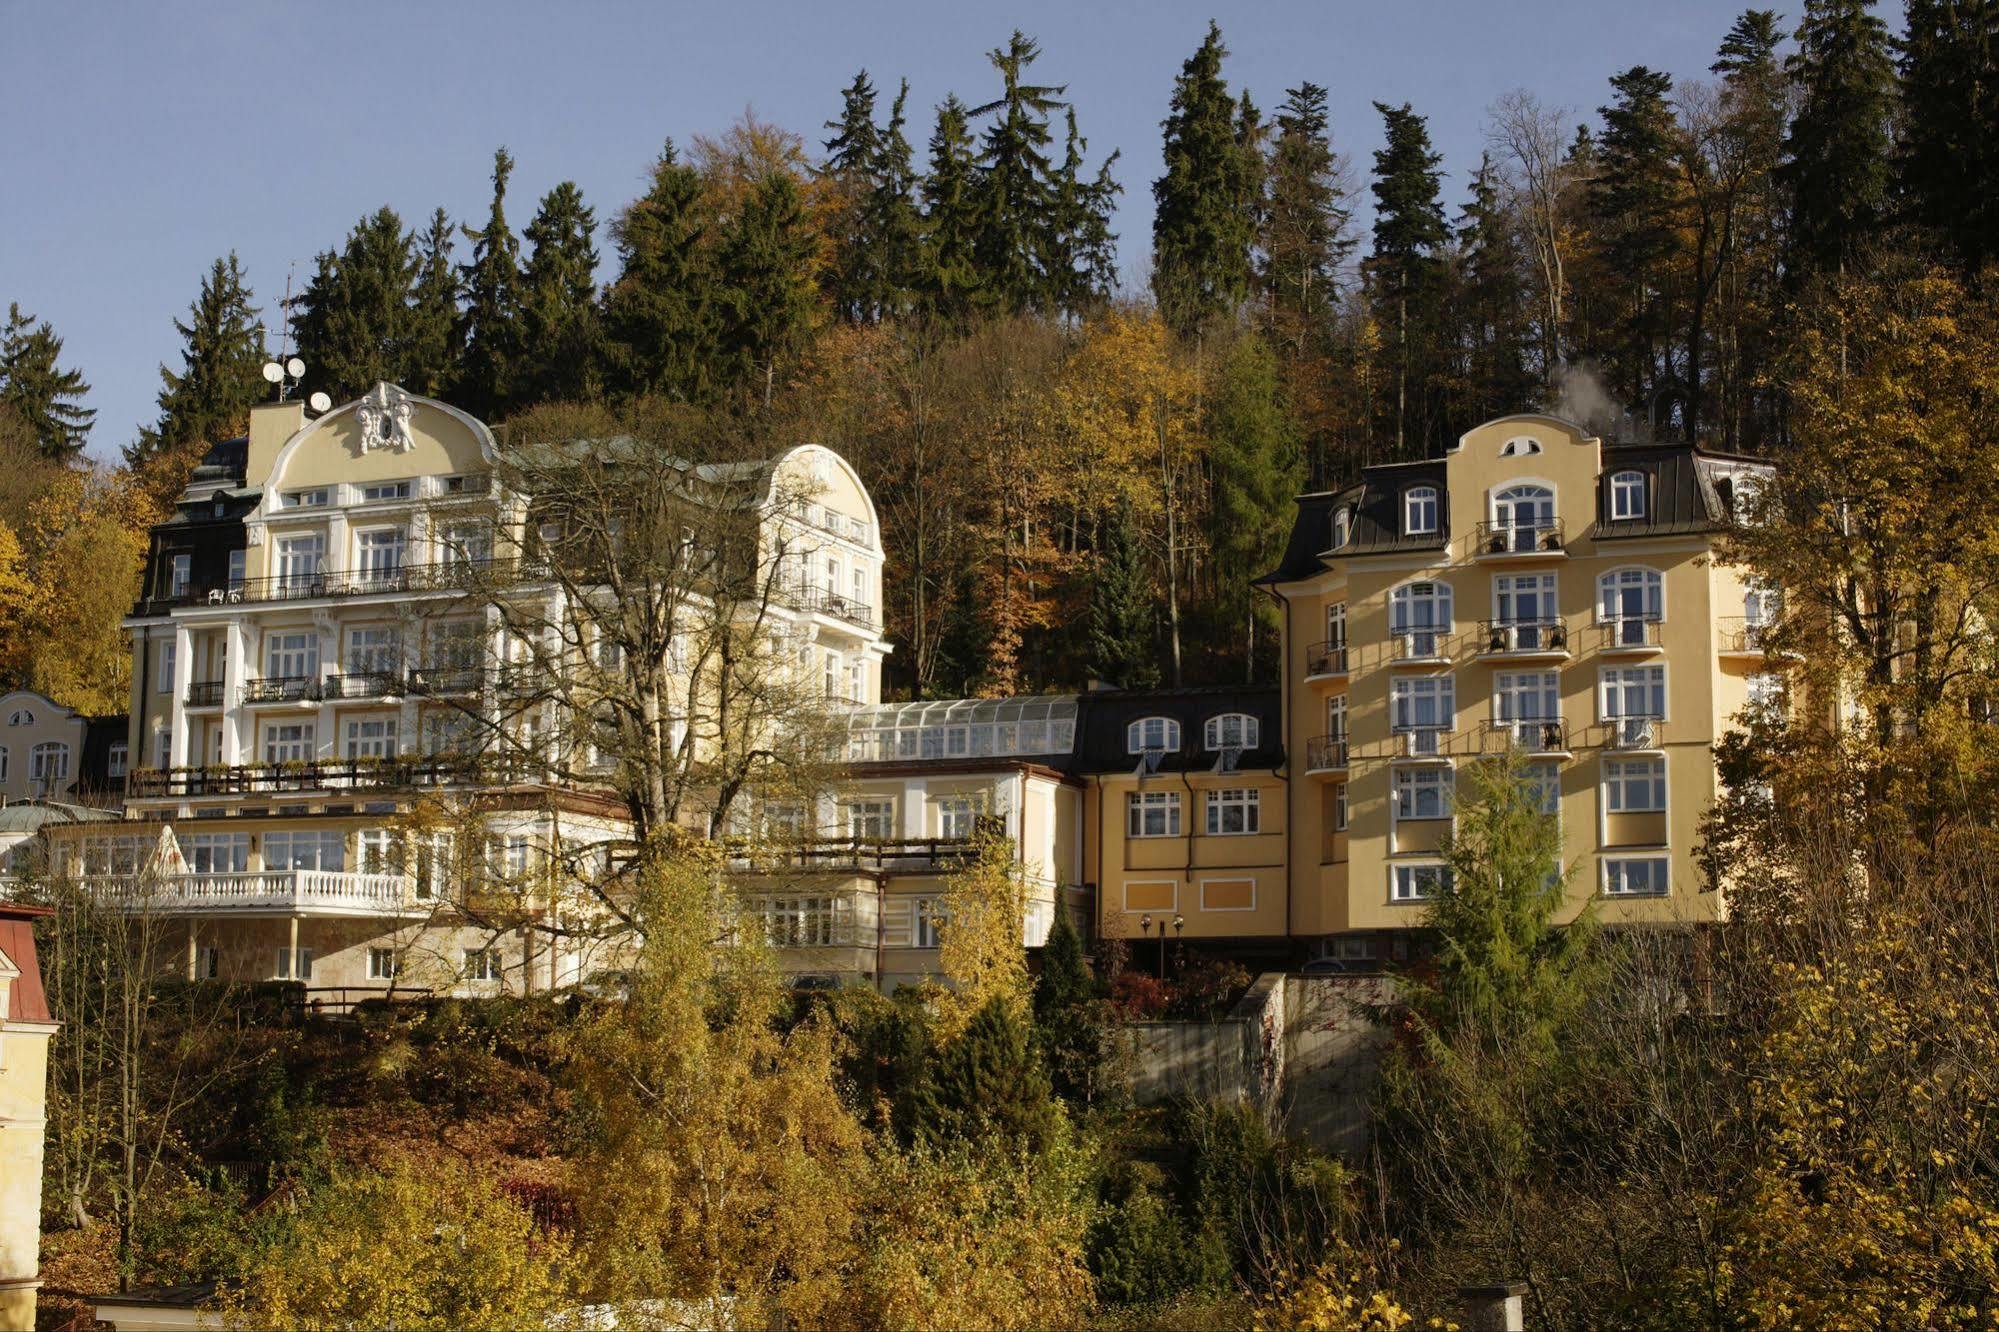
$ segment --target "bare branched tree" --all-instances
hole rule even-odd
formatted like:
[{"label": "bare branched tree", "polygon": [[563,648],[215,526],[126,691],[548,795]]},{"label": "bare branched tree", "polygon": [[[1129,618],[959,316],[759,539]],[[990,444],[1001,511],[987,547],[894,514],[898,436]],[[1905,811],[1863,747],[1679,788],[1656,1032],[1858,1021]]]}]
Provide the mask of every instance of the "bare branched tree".
[{"label": "bare branched tree", "polygon": [[1518,89],[1501,97],[1488,111],[1487,141],[1505,168],[1519,225],[1535,258],[1541,292],[1542,370],[1550,386],[1564,358],[1563,333],[1566,318],[1567,262],[1580,240],[1575,231],[1582,203],[1583,180],[1570,156],[1570,126],[1564,110],[1544,105],[1530,92]]}]

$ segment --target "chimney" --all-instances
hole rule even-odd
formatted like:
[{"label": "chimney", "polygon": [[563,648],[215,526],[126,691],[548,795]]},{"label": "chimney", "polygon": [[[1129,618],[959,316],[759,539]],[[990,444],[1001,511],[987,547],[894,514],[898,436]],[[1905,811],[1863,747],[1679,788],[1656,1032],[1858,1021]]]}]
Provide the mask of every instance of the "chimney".
[{"label": "chimney", "polygon": [[261,489],[269,479],[277,452],[288,439],[305,425],[304,404],[299,400],[253,406],[251,410],[244,487],[252,490]]}]

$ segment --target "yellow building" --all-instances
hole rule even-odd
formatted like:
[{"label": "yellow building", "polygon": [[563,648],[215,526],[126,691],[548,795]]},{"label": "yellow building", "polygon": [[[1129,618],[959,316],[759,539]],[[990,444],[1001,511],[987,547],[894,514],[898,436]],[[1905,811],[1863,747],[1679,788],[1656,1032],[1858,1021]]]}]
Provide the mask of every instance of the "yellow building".
[{"label": "yellow building", "polygon": [[1561,824],[1575,907],[1595,895],[1609,923],[1710,921],[1725,909],[1694,863],[1699,821],[1717,793],[1711,745],[1753,701],[1777,695],[1757,634],[1776,609],[1775,595],[1714,560],[1715,542],[1768,465],[1679,444],[1611,445],[1555,417],[1520,414],[1472,428],[1443,459],[1370,468],[1354,488],[1302,497],[1285,560],[1264,582],[1281,604],[1290,839],[1290,931],[1357,960],[1404,948],[1443,872],[1438,850],[1450,827],[1458,775],[1482,754],[1516,753]]}]

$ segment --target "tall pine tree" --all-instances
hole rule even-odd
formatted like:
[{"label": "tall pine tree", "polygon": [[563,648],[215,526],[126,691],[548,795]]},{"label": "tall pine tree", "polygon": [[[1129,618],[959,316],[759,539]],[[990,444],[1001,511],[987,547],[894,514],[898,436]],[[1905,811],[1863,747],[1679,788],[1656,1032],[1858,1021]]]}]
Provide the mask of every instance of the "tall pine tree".
[{"label": "tall pine tree", "polygon": [[505,148],[496,149],[492,179],[494,188],[488,223],[482,230],[464,229],[464,235],[473,245],[472,262],[462,270],[466,304],[462,318],[464,355],[456,391],[461,406],[481,417],[496,417],[514,405],[521,370],[522,324],[520,290],[519,244],[506,219],[503,203],[513,160]]},{"label": "tall pine tree", "polygon": [[411,292],[408,346],[405,369],[399,382],[411,391],[430,396],[442,396],[452,390],[463,348],[459,338],[459,283],[457,270],[452,260],[453,227],[444,208],[438,208],[417,245],[417,269]]},{"label": "tall pine tree", "polygon": [[1220,74],[1226,53],[1218,26],[1211,22],[1207,35],[1178,75],[1164,127],[1165,174],[1154,183],[1153,290],[1162,316],[1176,332],[1188,336],[1208,322],[1235,310],[1250,294],[1261,164],[1250,144],[1244,142],[1247,114],[1239,122],[1237,106]]},{"label": "tall pine tree", "polygon": [[1397,460],[1421,453],[1431,441],[1432,376],[1436,360],[1435,337],[1440,311],[1442,260],[1439,252],[1450,237],[1439,194],[1441,156],[1432,149],[1426,123],[1407,103],[1397,107],[1377,102],[1374,107],[1384,120],[1386,143],[1375,152],[1372,188],[1376,203],[1372,251],[1366,266],[1375,321],[1383,331],[1382,350],[1388,386],[1383,415]]},{"label": "tall pine tree", "polygon": [[127,463],[138,468],[160,455],[232,437],[247,428],[249,409],[269,390],[260,372],[266,358],[263,330],[235,252],[213,262],[184,321],[173,321],[183,341],[179,372],[160,366],[161,389],[156,399],[161,413],[154,427],[142,428],[138,439],[124,450]]},{"label": "tall pine tree", "polygon": [[1972,273],[1999,256],[1999,0],[1908,0],[1900,60],[1901,96],[1896,177],[1903,215],[1936,238],[1951,258]]},{"label": "tall pine tree", "polygon": [[1457,315],[1463,373],[1452,413],[1460,421],[1480,421],[1529,407],[1537,381],[1528,364],[1529,330],[1526,317],[1530,296],[1525,278],[1527,261],[1513,215],[1506,206],[1498,173],[1488,157],[1482,157],[1467,203],[1458,223],[1457,269],[1453,305]]},{"label": "tall pine tree", "polygon": [[970,129],[970,111],[953,94],[939,106],[928,154],[928,169],[921,186],[923,205],[923,258],[919,308],[947,324],[961,327],[988,299],[976,252],[979,238],[979,179],[975,149]]},{"label": "tall pine tree", "polygon": [[596,302],[595,272],[599,256],[594,243],[595,217],[575,183],[563,181],[543,197],[535,217],[522,233],[532,248],[521,283],[521,347],[516,380],[521,403],[586,400],[598,394],[601,383],[601,329]]},{"label": "tall pine tree", "polygon": [[1055,178],[1051,234],[1051,251],[1048,263],[1050,296],[1055,311],[1076,317],[1103,305],[1116,281],[1115,235],[1111,230],[1111,214],[1122,188],[1111,173],[1119,154],[1115,151],[1102,163],[1093,179],[1083,177],[1084,154],[1088,144],[1079,131],[1073,107],[1066,112],[1065,156]]},{"label": "tall pine tree", "polygon": [[39,322],[11,302],[6,325],[0,332],[0,407],[9,408],[28,427],[44,457],[63,462],[79,454],[94,420],[95,410],[81,405],[90,387],[77,369],[62,369],[59,364],[63,342],[48,321]]},{"label": "tall pine tree", "polygon": [[419,267],[413,240],[394,211],[385,207],[357,223],[340,252],[323,252],[301,297],[294,325],[298,355],[307,363],[304,390],[326,390],[336,401],[357,396],[379,381],[402,382],[411,365],[412,325],[409,298]]},{"label": "tall pine tree", "polygon": [[1788,137],[1781,174],[1790,191],[1789,270],[1794,283],[1819,273],[1844,272],[1879,227],[1888,201],[1890,120],[1894,96],[1894,72],[1885,24],[1872,12],[1872,0],[1806,0],[1803,19],[1796,33],[1798,48],[1787,63],[1799,99]]},{"label": "tall pine tree", "polygon": [[768,407],[779,377],[803,349],[817,313],[816,235],[809,222],[797,180],[787,171],[773,171],[758,182],[723,234],[717,257],[720,302],[719,353],[733,383]]},{"label": "tall pine tree", "polygon": [[1307,82],[1289,90],[1275,120],[1275,135],[1267,171],[1268,189],[1263,220],[1261,278],[1273,333],[1292,357],[1302,358],[1329,338],[1339,291],[1339,271],[1356,244],[1349,231],[1351,215],[1338,175],[1339,164],[1330,143],[1326,88]]},{"label": "tall pine tree", "polygon": [[1616,286],[1615,315],[1599,324],[1605,342],[1597,348],[1613,384],[1634,404],[1642,402],[1670,367],[1661,364],[1661,352],[1670,330],[1677,239],[1675,209],[1674,118],[1669,101],[1671,76],[1637,65],[1611,78],[1615,99],[1599,110],[1605,126],[1597,141],[1596,174],[1589,187],[1589,203],[1602,274]]},{"label": "tall pine tree", "polygon": [[708,390],[717,310],[709,219],[698,171],[680,162],[670,139],[654,166],[648,191],[618,218],[611,231],[621,259],[620,274],[605,294],[605,320],[612,385],[629,394],[656,394],[689,401],[702,399]]},{"label": "tall pine tree", "polygon": [[1128,500],[1113,508],[1100,523],[1089,586],[1087,668],[1092,677],[1129,689],[1155,688],[1160,678],[1152,601]]},{"label": "tall pine tree", "polygon": [[1275,357],[1260,337],[1247,332],[1236,340],[1220,367],[1207,407],[1207,461],[1211,479],[1208,533],[1218,594],[1229,621],[1242,628],[1243,680],[1252,684],[1259,678],[1260,658],[1272,658],[1276,634],[1258,635],[1259,618],[1268,618],[1251,582],[1275,565],[1290,529],[1295,495],[1303,486],[1304,470],[1297,429],[1285,402]]},{"label": "tall pine tree", "polygon": [[983,137],[979,167],[974,255],[987,296],[997,307],[1009,313],[1052,308],[1048,272],[1053,198],[1049,116],[1068,104],[1060,99],[1067,87],[1027,84],[1025,73],[1041,52],[1037,43],[1015,29],[1006,48],[990,51],[989,58],[1004,80],[1001,97],[972,111],[972,116],[995,116]]}]

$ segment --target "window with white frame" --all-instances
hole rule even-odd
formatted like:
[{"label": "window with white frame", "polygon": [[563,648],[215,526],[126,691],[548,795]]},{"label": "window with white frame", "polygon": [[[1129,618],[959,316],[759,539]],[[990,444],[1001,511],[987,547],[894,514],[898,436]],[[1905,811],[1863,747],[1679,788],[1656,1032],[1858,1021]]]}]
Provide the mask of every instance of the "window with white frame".
[{"label": "window with white frame", "polygon": [[765,801],[762,808],[765,836],[773,840],[798,842],[805,837],[808,826],[806,804],[801,801]]},{"label": "window with white frame", "polygon": [[276,544],[276,569],[281,591],[296,594],[313,591],[313,585],[324,577],[325,536],[320,533],[279,538]]},{"label": "window with white frame", "polygon": [[308,722],[283,722],[279,723],[266,723],[264,730],[264,762],[271,763],[304,762],[314,757],[316,752],[315,724]]},{"label": "window with white frame", "polygon": [[1670,859],[1665,857],[1609,858],[1603,861],[1603,893],[1608,897],[1663,896],[1669,893],[1670,873]]},{"label": "window with white frame", "polygon": [[910,905],[913,923],[913,946],[920,948],[938,948],[941,942],[940,927],[944,920],[946,907],[943,899],[931,897],[913,899]]},{"label": "window with white frame", "polygon": [[331,830],[288,830],[264,833],[263,838],[264,865],[267,870],[308,870],[339,871],[344,869],[344,838],[340,832]]},{"label": "window with white frame", "polygon": [[1456,776],[1451,768],[1439,766],[1397,768],[1394,773],[1395,816],[1399,820],[1433,820],[1451,818]]},{"label": "window with white frame", "polygon": [[240,589],[246,580],[247,566],[247,551],[239,548],[230,550],[227,557],[227,578],[230,589]]},{"label": "window with white frame", "polygon": [[1154,716],[1133,721],[1127,728],[1127,751],[1132,754],[1155,752],[1176,752],[1180,749],[1181,735],[1180,722],[1171,718]]},{"label": "window with white frame", "polygon": [[161,693],[168,693],[172,692],[176,663],[176,642],[172,638],[161,642],[158,657],[159,666],[156,690]]},{"label": "window with white frame", "polygon": [[1532,808],[1546,816],[1559,816],[1560,786],[1560,769],[1556,764],[1544,762],[1526,764],[1521,771],[1522,787]]},{"label": "window with white frame", "polygon": [[361,830],[357,835],[358,867],[361,873],[384,874],[398,872],[400,858],[400,834],[395,829],[373,828]]},{"label": "window with white frame", "polygon": [[1601,673],[1601,716],[1607,722],[1628,719],[1663,719],[1666,715],[1665,666],[1605,667]]},{"label": "window with white frame", "polygon": [[360,488],[360,500],[364,503],[387,502],[410,499],[412,494],[412,483],[406,479],[398,481],[364,483]]},{"label": "window with white frame", "polygon": [[15,727],[30,726],[35,723],[35,715],[33,711],[28,709],[17,709],[9,715],[9,725]]},{"label": "window with white frame", "polygon": [[1550,573],[1497,576],[1494,583],[1495,617],[1499,627],[1499,641],[1495,646],[1501,650],[1534,651],[1549,647],[1559,623],[1557,575]]},{"label": "window with white frame", "polygon": [[30,779],[37,783],[52,783],[67,780],[70,769],[70,748],[65,742],[45,741],[34,745],[30,752]]},{"label": "window with white frame", "polygon": [[330,493],[327,487],[283,492],[280,497],[280,508],[305,508],[326,507],[330,501]]},{"label": "window with white frame", "polygon": [[91,836],[84,840],[82,854],[84,873],[90,876],[135,874],[151,853],[157,840],[142,835]]},{"label": "window with white frame", "polygon": [[400,674],[403,659],[402,636],[400,628],[395,626],[367,626],[348,630],[347,667],[350,674],[386,677]]},{"label": "window with white frame", "polygon": [[1431,900],[1440,894],[1449,882],[1450,872],[1448,866],[1441,863],[1396,864],[1391,868],[1390,900],[1397,902],[1417,902]]},{"label": "window with white frame", "polygon": [[394,756],[397,749],[399,725],[396,719],[391,717],[349,718],[345,723],[343,742],[344,757],[351,759],[386,759]]},{"label": "window with white frame", "polygon": [[453,861],[453,846],[452,835],[448,830],[417,835],[412,850],[415,885],[415,896],[419,899],[428,900],[439,894],[448,883]]},{"label": "window with white frame", "polygon": [[1391,684],[1391,716],[1393,729],[1398,732],[1437,731],[1452,729],[1455,717],[1455,698],[1454,677],[1450,675],[1398,677]]},{"label": "window with white frame", "polygon": [[843,804],[843,814],[849,838],[859,841],[886,841],[895,835],[895,801],[891,798],[851,800]]},{"label": "window with white frame", "polygon": [[[112,778],[121,778],[126,776],[129,769],[129,743],[119,742],[110,746],[107,755],[107,775]],[[0,748],[0,780],[4,780],[6,775],[6,760],[4,748]]]},{"label": "window with white frame", "polygon": [[1533,550],[1532,537],[1539,531],[1553,526],[1556,512],[1555,494],[1551,487],[1535,483],[1522,483],[1500,490],[1493,498],[1495,526],[1520,537],[1517,545]]},{"label": "window with white frame", "polygon": [[1262,830],[1263,808],[1263,793],[1252,787],[1228,787],[1221,790],[1207,792],[1207,828],[1209,837],[1233,837]]},{"label": "window with white frame", "polygon": [[439,540],[443,564],[461,567],[485,566],[492,559],[493,539],[491,523],[483,519],[468,519],[449,522],[442,527]]},{"label": "window with white frame", "polygon": [[393,980],[400,972],[400,959],[393,948],[371,947],[368,951],[367,977],[374,980]]},{"label": "window with white frame", "polygon": [[481,722],[469,713],[449,708],[435,708],[424,713],[422,722],[423,752],[431,756],[469,756],[480,752],[482,741]]},{"label": "window with white frame", "polygon": [[178,553],[171,556],[168,595],[177,598],[187,595],[191,588],[191,575],[192,555],[188,553]]},{"label": "window with white frame", "polygon": [[1325,608],[1325,626],[1326,640],[1331,647],[1344,647],[1348,641],[1348,603],[1342,601],[1327,604]]},{"label": "window with white frame", "polygon": [[1332,518],[1332,533],[1330,549],[1339,549],[1347,544],[1351,536],[1351,509],[1346,506],[1339,506],[1334,510]]},{"label": "window with white frame", "polygon": [[1406,536],[1432,534],[1439,532],[1440,495],[1436,486],[1418,485],[1404,491],[1402,497],[1402,534]]},{"label": "window with white frame", "polygon": [[1646,568],[1628,568],[1606,572],[1598,579],[1598,614],[1600,622],[1613,626],[1615,641],[1621,645],[1643,645],[1649,642],[1647,624],[1663,620],[1663,579],[1657,570]]},{"label": "window with white frame", "polygon": [[826,896],[748,897],[742,900],[742,915],[760,926],[768,945],[781,948],[831,945],[835,936],[835,900]]},{"label": "window with white frame", "polygon": [[180,838],[181,849],[190,872],[202,875],[242,873],[248,869],[249,833],[191,833]]},{"label": "window with white frame", "polygon": [[1449,633],[1453,624],[1453,593],[1449,584],[1431,580],[1402,584],[1393,590],[1390,597],[1390,633],[1409,638],[1408,652],[1416,657],[1437,655],[1440,637]]},{"label": "window with white frame", "polygon": [[363,530],[356,534],[358,571],[362,579],[369,582],[391,582],[399,576],[405,562],[407,535],[402,527]]},{"label": "window with white frame", "polygon": [[1552,739],[1559,741],[1559,726],[1551,736],[1547,728],[1560,722],[1559,673],[1551,671],[1541,672],[1498,672],[1494,678],[1494,716],[1500,726],[1512,732],[1514,743],[1537,749],[1560,747],[1547,742]]},{"label": "window with white frame", "polygon": [[1259,719],[1249,714],[1227,713],[1208,718],[1204,723],[1204,747],[1211,751],[1229,747],[1252,749],[1257,746],[1259,739]]},{"label": "window with white frame", "polygon": [[972,836],[984,806],[983,800],[976,796],[950,796],[937,799],[939,835],[946,838],[964,838]]},{"label": "window with white frame", "polygon": [[156,769],[165,770],[170,766],[171,756],[171,731],[163,726],[156,729],[153,736],[154,765]]},{"label": "window with white frame", "polygon": [[1348,783],[1340,782],[1334,786],[1334,831],[1343,832],[1347,830],[1349,821],[1349,802]]},{"label": "window with white frame", "polygon": [[275,979],[305,981],[311,979],[314,956],[314,950],[302,947],[296,949],[281,946],[276,949]]},{"label": "window with white frame", "polygon": [[1615,814],[1665,812],[1667,795],[1665,757],[1618,759],[1606,758],[1603,762],[1603,780],[1606,812]]},{"label": "window with white frame", "polygon": [[317,676],[319,669],[319,640],[316,632],[308,631],[268,632],[265,641],[265,674],[270,679],[309,679]]},{"label": "window with white frame", "polygon": [[431,669],[447,671],[477,671],[483,664],[485,626],[477,621],[449,621],[429,625],[429,656],[428,665]]},{"label": "window with white frame", "polygon": [[1764,582],[1751,582],[1744,591],[1744,621],[1747,646],[1753,649],[1763,647],[1768,631],[1778,623],[1782,615],[1783,599],[1781,589]]},{"label": "window with white frame", "polygon": [[1327,738],[1334,740],[1344,740],[1348,733],[1348,701],[1346,695],[1335,695],[1327,697],[1325,717]]},{"label": "window with white frame", "polygon": [[470,982],[492,982],[501,979],[501,962],[497,950],[492,948],[464,949],[461,973],[464,980]]},{"label": "window with white frame", "polygon": [[1762,672],[1749,676],[1746,681],[1747,708],[1753,715],[1764,718],[1775,718],[1783,713],[1787,695],[1785,676],[1774,672]]},{"label": "window with white frame", "polygon": [[1624,470],[1613,474],[1609,481],[1610,515],[1613,520],[1634,520],[1646,517],[1646,501],[1647,479],[1645,472],[1634,470]]},{"label": "window with white frame", "polygon": [[1180,793],[1165,791],[1141,791],[1128,793],[1127,810],[1127,833],[1131,838],[1177,836],[1182,832]]}]

